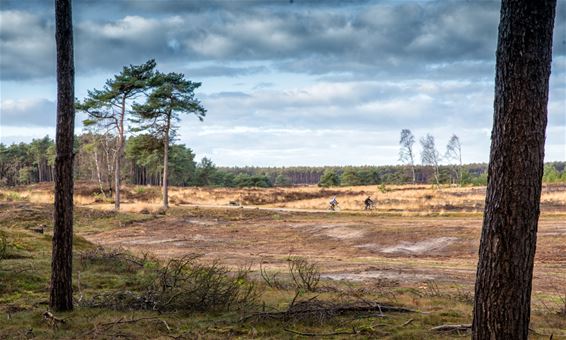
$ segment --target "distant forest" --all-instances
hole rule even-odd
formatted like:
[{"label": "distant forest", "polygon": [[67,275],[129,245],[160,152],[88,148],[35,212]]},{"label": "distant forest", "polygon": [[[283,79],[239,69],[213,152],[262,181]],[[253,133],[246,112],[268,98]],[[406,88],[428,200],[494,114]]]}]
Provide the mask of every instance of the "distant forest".
[{"label": "distant forest", "polygon": [[[212,160],[204,158],[197,162],[192,150],[181,144],[171,144],[169,160],[169,183],[174,186],[263,187],[300,185],[341,186],[396,184],[404,184],[413,183],[412,169],[406,165],[376,166],[276,167],[216,167]],[[0,144],[0,186],[13,186],[52,181],[55,156],[54,140],[47,137],[30,142],[8,145]],[[75,137],[75,180],[95,181],[104,189],[112,188],[116,150],[116,137],[110,134],[85,133]],[[162,141],[150,135],[143,134],[127,138],[125,146],[125,155],[122,161],[121,177],[126,183],[137,185],[161,185],[163,166],[163,145]],[[487,178],[487,163],[476,164],[452,165],[440,165],[438,171],[440,184],[477,185],[485,185]],[[566,183],[566,162],[555,162],[545,164],[543,181],[549,183],[557,182]],[[422,184],[435,183],[435,170],[433,166],[415,165],[414,183]]]}]

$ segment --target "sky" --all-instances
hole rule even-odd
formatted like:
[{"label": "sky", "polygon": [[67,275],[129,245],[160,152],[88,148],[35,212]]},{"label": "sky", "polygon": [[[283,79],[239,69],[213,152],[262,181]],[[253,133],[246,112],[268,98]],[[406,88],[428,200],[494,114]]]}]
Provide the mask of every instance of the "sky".
[{"label": "sky", "polygon": [[[488,162],[493,113],[495,55],[500,5],[499,1],[450,0],[418,1],[259,0],[255,1],[107,0],[73,0],[75,45],[76,97],[82,100],[90,89],[99,89],[126,65],[138,65],[154,57],[161,72],[183,72],[188,79],[203,83],[196,93],[207,111],[204,122],[187,115],[180,120],[177,141],[194,150],[198,159],[206,156],[220,166],[377,165],[399,164],[399,139],[401,129],[411,129],[417,140],[429,133],[433,135],[439,152],[444,155],[449,137],[455,133],[461,140],[463,162]],[[55,134],[56,102],[54,20],[53,0],[0,0],[0,142],[7,145]],[[554,39],[545,161],[566,161],[566,0],[558,0]],[[81,133],[84,116],[78,114],[76,132]],[[415,151],[419,162],[420,145],[416,142]]]}]

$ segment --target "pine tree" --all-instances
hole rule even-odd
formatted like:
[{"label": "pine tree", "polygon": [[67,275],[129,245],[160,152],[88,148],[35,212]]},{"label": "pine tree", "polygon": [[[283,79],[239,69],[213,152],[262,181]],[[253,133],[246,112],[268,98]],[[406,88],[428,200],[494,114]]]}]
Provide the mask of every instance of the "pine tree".
[{"label": "pine tree", "polygon": [[175,123],[179,121],[181,114],[194,114],[201,122],[205,116],[206,111],[194,94],[195,89],[201,86],[201,83],[186,80],[183,74],[177,73],[163,73],[157,72],[151,81],[152,86],[152,90],[144,104],[138,104],[134,105],[135,118],[132,120],[139,124],[138,130],[146,130],[163,141],[163,178],[162,182],[163,192],[163,207],[168,209],[168,186],[169,164],[169,149],[171,141],[174,140],[177,128]]}]

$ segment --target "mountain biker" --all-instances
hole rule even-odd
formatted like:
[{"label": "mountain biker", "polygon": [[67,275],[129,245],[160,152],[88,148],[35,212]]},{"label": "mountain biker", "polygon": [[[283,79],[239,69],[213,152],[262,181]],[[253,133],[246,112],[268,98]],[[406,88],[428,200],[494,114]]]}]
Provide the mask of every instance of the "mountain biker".
[{"label": "mountain biker", "polygon": [[331,199],[329,203],[330,207],[330,210],[335,210],[335,209],[338,204],[338,202],[335,195],[332,199],[332,201]]},{"label": "mountain biker", "polygon": [[374,202],[369,195],[364,201],[365,206],[365,210],[367,210],[371,209],[372,206]]}]

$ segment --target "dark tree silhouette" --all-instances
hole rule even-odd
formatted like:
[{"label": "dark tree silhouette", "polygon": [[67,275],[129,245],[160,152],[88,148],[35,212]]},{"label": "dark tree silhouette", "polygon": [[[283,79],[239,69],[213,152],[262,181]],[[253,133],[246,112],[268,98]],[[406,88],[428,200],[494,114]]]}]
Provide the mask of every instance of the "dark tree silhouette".
[{"label": "dark tree silhouette", "polygon": [[547,121],[547,109],[552,50],[552,36],[554,23],[556,0],[503,0],[501,7],[501,15],[497,50],[494,113],[490,159],[488,170],[488,183],[475,290],[473,339],[527,339],[529,325],[533,267],[535,253],[543,170],[545,132]]},{"label": "dark tree silhouette", "polygon": [[54,228],[52,255],[52,269],[50,287],[50,307],[58,311],[72,310],[73,306],[72,295],[72,249],[73,227],[73,148],[75,112],[74,105],[74,74],[72,11],[71,0],[55,0],[57,65],[57,119],[56,142],[55,177]]}]

